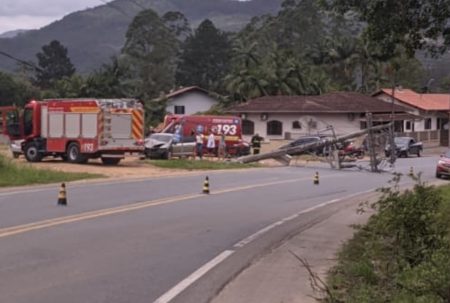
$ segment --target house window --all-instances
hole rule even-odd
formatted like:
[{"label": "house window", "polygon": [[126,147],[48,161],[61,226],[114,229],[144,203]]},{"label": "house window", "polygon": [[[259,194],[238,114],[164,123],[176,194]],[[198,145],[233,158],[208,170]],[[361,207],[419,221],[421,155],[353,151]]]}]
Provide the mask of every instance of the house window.
[{"label": "house window", "polygon": [[411,121],[406,121],[405,128],[407,130],[411,130]]},{"label": "house window", "polygon": [[174,108],[174,113],[177,114],[185,114],[185,106],[183,106],[175,105]]},{"label": "house window", "polygon": [[437,118],[437,128],[435,129],[441,130],[445,129],[444,126],[448,123],[448,119],[446,118]]},{"label": "house window", "polygon": [[302,129],[302,126],[300,122],[298,121],[294,121],[292,124],[292,129]]},{"label": "house window", "polygon": [[432,127],[432,119],[430,118],[426,118],[425,121],[425,127],[424,125],[425,130],[430,130]]},{"label": "house window", "polygon": [[282,135],[282,122],[275,120],[267,122],[267,135]]},{"label": "house window", "polygon": [[245,135],[253,135],[254,133],[254,122],[249,120],[243,120],[242,123],[242,134]]}]

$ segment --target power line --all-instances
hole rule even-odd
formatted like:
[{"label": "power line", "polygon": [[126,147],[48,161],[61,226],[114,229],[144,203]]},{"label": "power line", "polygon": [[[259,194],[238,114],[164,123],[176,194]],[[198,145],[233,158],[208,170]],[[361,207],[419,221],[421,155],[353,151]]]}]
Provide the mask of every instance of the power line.
[{"label": "power line", "polygon": [[146,10],[147,8],[142,5],[141,4],[134,0],[127,0],[131,2],[142,9],[142,10]]},{"label": "power line", "polygon": [[0,55],[2,55],[19,63],[23,65],[25,65],[31,67],[37,71],[41,71],[42,72],[43,70],[34,64],[20,59],[9,54],[3,51],[0,51]]}]

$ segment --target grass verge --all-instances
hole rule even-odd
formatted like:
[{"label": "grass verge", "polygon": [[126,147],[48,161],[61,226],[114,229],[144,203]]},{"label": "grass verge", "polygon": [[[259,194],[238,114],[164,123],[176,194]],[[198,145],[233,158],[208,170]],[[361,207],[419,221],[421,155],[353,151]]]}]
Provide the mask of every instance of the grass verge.
[{"label": "grass verge", "polygon": [[12,161],[1,155],[0,156],[0,187],[28,185],[33,184],[43,184],[59,182],[63,182],[86,179],[105,177],[103,175],[84,173],[69,173],[40,169],[36,169],[28,165],[18,165]]},{"label": "grass verge", "polygon": [[450,302],[450,219],[450,186],[436,187],[429,186],[418,181],[413,190],[401,192],[395,187],[382,189],[383,197],[371,206],[377,211],[366,225],[357,227],[357,231],[353,238],[344,245],[338,256],[338,264],[330,271],[327,281],[326,290],[327,296],[322,302],[341,302],[354,303],[358,302],[437,303]]},{"label": "grass verge", "polygon": [[240,169],[262,167],[258,164],[244,164],[232,162],[218,162],[206,160],[198,160],[176,159],[172,159],[170,160],[147,160],[151,165],[162,168],[171,169],[196,170],[210,170],[233,169]]}]

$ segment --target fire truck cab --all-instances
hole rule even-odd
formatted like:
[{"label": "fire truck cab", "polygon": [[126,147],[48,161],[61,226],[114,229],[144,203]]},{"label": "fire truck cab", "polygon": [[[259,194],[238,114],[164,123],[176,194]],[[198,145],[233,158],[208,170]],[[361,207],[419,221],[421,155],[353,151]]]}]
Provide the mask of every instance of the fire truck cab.
[{"label": "fire truck cab", "polygon": [[13,107],[6,107],[0,108],[0,115],[1,119],[0,130],[12,140],[23,139],[22,149],[26,158],[29,162],[38,162],[47,156],[56,156],[73,163],[85,163],[91,158],[100,158],[104,164],[113,165],[118,164],[126,153],[142,153],[144,138],[144,113],[143,106],[139,101],[132,99],[52,99],[41,101],[30,101],[21,112]]}]

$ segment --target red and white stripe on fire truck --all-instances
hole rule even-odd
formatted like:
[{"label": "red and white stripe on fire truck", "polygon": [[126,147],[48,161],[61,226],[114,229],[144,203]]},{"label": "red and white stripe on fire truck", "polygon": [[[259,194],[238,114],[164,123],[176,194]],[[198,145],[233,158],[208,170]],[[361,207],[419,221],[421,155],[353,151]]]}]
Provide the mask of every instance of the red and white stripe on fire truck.
[{"label": "red and white stripe on fire truck", "polygon": [[134,109],[133,111],[132,109],[132,136],[135,140],[144,139],[144,115],[143,111],[138,109]]}]

